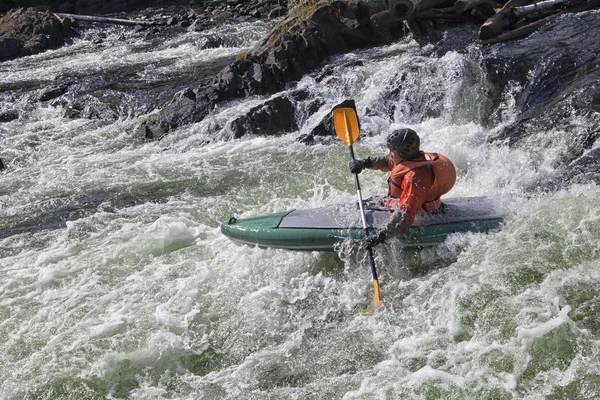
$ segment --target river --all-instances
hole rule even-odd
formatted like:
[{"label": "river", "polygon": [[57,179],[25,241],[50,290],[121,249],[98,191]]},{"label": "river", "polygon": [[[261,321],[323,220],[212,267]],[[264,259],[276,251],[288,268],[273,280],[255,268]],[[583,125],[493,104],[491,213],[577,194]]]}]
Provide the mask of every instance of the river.
[{"label": "river", "polygon": [[[219,27],[212,32],[167,33],[152,40],[123,27],[93,27],[64,48],[0,64],[0,106],[18,110],[21,118],[0,125],[0,157],[7,166],[0,178],[0,399],[26,399],[590,399],[600,397],[600,323],[600,190],[592,183],[570,185],[548,194],[538,188],[539,182],[562,173],[556,162],[565,149],[560,130],[533,133],[530,140],[517,148],[488,138],[515,118],[513,91],[504,94],[498,126],[486,127],[480,121],[486,106],[486,79],[477,45],[464,52],[439,53],[408,38],[394,44],[335,57],[290,89],[303,88],[324,103],[314,115],[297,114],[300,130],[277,137],[245,137],[233,140],[227,122],[267,99],[256,97],[223,104],[200,123],[179,128],[159,141],[146,142],[132,136],[136,126],[179,88],[234,59],[237,54],[258,41],[270,25],[247,23]],[[298,252],[237,246],[220,233],[219,224],[232,216],[243,217],[356,199],[346,146],[334,137],[310,146],[297,142],[337,104],[349,97],[357,102],[362,132],[354,150],[358,157],[385,154],[384,137],[391,128],[407,124],[421,134],[422,149],[446,154],[457,166],[458,180],[449,197],[488,196],[508,213],[503,229],[488,234],[454,234],[444,245],[420,251],[403,250],[394,239],[375,249],[384,305],[371,315],[365,311],[374,290],[364,254]],[[93,96],[108,103],[107,114],[93,119],[64,116],[75,96]],[[67,80],[72,85],[66,95],[49,102],[32,101],[39,88]],[[363,196],[385,192],[385,174],[368,171],[360,174]],[[214,34],[227,38],[223,47],[203,50],[204,37]]]}]

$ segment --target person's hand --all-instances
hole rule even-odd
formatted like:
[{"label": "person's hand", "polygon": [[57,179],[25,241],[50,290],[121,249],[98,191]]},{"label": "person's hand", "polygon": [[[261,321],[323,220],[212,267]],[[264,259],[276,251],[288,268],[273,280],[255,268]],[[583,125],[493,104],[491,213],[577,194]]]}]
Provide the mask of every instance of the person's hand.
[{"label": "person's hand", "polygon": [[369,157],[365,159],[354,159],[349,162],[349,164],[350,172],[354,174],[354,173],[359,174],[363,169],[368,168],[372,166],[372,161]]},{"label": "person's hand", "polygon": [[362,239],[361,245],[363,248],[368,249],[373,247],[379,244],[384,242],[386,239],[386,234],[384,231],[380,231],[380,232],[367,235],[363,240]]}]

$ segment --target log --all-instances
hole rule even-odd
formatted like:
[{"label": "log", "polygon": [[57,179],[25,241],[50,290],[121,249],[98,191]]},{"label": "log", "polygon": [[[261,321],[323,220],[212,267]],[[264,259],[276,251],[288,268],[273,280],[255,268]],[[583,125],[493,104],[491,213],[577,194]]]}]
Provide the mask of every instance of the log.
[{"label": "log", "polygon": [[454,21],[465,22],[474,20],[470,16],[466,16],[457,14],[453,8],[448,9],[432,9],[426,10],[419,12],[413,14],[413,19],[431,20],[448,21]]},{"label": "log", "polygon": [[554,10],[559,11],[561,7],[567,6],[574,1],[570,0],[547,0],[532,4],[520,7],[514,7],[511,12],[515,17],[519,19],[533,13]]},{"label": "log", "polygon": [[479,38],[482,40],[487,40],[497,36],[503,31],[511,25],[511,9],[515,7],[527,5],[532,2],[529,0],[509,0],[500,11],[491,17],[480,27],[479,34]]},{"label": "log", "polygon": [[448,3],[452,3],[451,0],[389,0],[389,9],[393,18],[404,21],[412,18],[414,13],[443,5]]},{"label": "log", "polygon": [[495,1],[491,0],[457,0],[454,5],[454,9],[459,13],[461,13],[478,7],[483,4],[488,4],[492,8],[497,8],[501,7],[501,4]]},{"label": "log", "polygon": [[511,40],[519,39],[528,36],[540,27],[546,23],[559,16],[559,14],[555,14],[550,16],[543,19],[538,20],[531,23],[522,27],[509,31],[490,39],[486,40],[482,42],[484,45],[497,43],[506,41]]},{"label": "log", "polygon": [[58,13],[53,14],[61,20],[66,19],[71,19],[81,21],[103,23],[132,26],[148,26],[163,25],[164,23],[155,21],[135,20],[113,18],[94,16],[72,14]]},{"label": "log", "polygon": [[542,19],[533,22],[529,24],[497,36],[497,37],[483,41],[484,45],[497,43],[510,40],[519,39],[527,36],[532,33],[543,25],[557,18],[565,13],[572,13],[586,11],[586,10],[595,9],[600,7],[600,0],[586,0],[566,9],[558,12]]}]

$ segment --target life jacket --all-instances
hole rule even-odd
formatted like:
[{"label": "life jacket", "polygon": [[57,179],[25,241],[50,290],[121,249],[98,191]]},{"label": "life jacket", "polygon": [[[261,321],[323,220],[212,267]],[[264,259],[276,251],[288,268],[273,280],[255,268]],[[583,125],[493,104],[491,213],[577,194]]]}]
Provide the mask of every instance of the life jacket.
[{"label": "life jacket", "polygon": [[454,166],[448,158],[438,153],[433,153],[421,152],[422,156],[417,160],[410,160],[395,164],[390,154],[390,163],[393,167],[388,182],[388,197],[386,207],[390,209],[401,206],[398,199],[402,196],[402,190],[401,185],[405,175],[409,172],[419,167],[426,165],[430,165],[433,167],[434,181],[432,185],[428,190],[422,208],[428,212],[436,212],[441,206],[440,197],[451,190],[456,180],[456,171]]}]

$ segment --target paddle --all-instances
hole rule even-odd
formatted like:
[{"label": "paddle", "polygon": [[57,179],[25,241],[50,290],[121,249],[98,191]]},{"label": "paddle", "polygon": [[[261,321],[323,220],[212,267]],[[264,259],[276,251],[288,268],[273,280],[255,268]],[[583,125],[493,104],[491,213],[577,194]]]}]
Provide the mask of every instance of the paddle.
[{"label": "paddle", "polygon": [[[333,108],[333,117],[335,130],[338,137],[349,146],[350,156],[353,161],[355,158],[352,145],[357,139],[360,133],[360,129],[354,100],[347,100]],[[372,248],[368,246],[367,253],[373,278],[374,288],[374,297],[371,303],[372,310],[380,306],[380,293],[378,280]],[[368,229],[358,175],[356,172],[354,178],[363,227],[366,235],[368,235]]]}]

